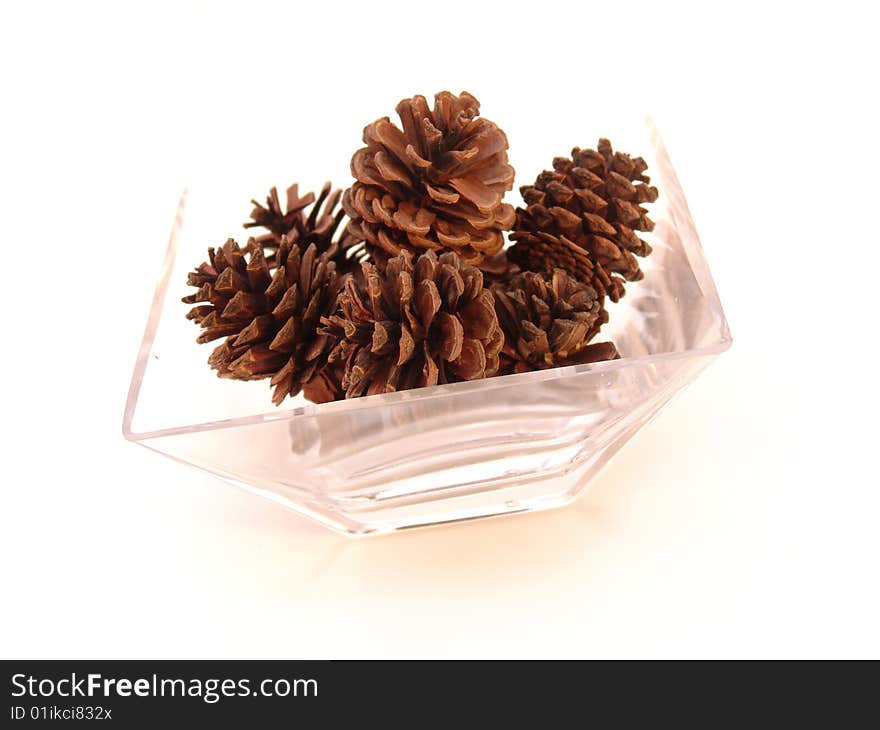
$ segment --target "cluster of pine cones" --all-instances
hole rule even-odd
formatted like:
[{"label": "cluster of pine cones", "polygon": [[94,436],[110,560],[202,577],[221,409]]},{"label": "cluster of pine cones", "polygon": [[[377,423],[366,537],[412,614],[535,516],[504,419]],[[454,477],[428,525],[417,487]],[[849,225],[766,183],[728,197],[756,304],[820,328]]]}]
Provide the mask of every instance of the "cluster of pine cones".
[{"label": "cluster of pine cones", "polygon": [[[197,290],[182,300],[193,306],[187,316],[201,327],[199,343],[225,338],[208,359],[218,376],[242,380],[270,379],[275,404],[301,392],[312,402],[319,402],[617,358],[613,343],[592,341],[608,318],[605,300],[618,301],[626,284],[643,278],[637,258],[650,254],[650,246],[635,233],[654,228],[642,205],[657,200],[643,160],[616,151],[602,138],[595,150],[574,148],[571,158],[559,158],[530,185],[520,188],[526,206],[515,210],[502,198],[513,186],[514,170],[508,162],[506,134],[495,124],[479,116],[479,103],[471,94],[440,92],[431,108],[421,95],[398,103],[399,127],[385,116],[364,128],[364,147],[355,152],[350,163],[354,181],[343,193],[326,184],[318,196],[288,187],[284,207],[274,187],[263,205],[257,202],[245,227],[261,230],[242,247],[230,238],[189,274],[188,284]],[[506,232],[514,243],[504,250]]]}]

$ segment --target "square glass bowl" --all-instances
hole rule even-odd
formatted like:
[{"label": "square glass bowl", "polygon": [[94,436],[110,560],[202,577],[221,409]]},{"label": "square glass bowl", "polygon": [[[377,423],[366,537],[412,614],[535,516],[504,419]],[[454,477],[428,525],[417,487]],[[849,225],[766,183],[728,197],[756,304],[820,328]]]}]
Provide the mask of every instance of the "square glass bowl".
[{"label": "square glass bowl", "polygon": [[732,343],[727,323],[680,185],[656,129],[650,123],[621,149],[644,156],[660,196],[649,212],[656,230],[645,235],[655,252],[642,262],[645,280],[628,285],[626,297],[609,306],[611,318],[596,340],[613,340],[622,356],[619,360],[500,377],[316,405],[297,397],[273,408],[267,380],[244,383],[218,379],[205,363],[215,344],[196,345],[197,328],[185,318],[186,273],[206,258],[206,249],[240,230],[253,190],[203,190],[182,195],[130,386],[123,422],[124,437],[182,462],[188,463],[345,533],[359,535],[562,506],[578,496],[607,461],[681,389]]}]

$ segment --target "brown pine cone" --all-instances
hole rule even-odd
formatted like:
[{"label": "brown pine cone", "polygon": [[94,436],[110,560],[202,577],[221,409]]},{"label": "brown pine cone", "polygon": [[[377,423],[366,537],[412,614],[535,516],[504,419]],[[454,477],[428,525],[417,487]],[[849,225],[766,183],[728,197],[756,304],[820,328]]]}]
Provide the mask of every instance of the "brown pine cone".
[{"label": "brown pine cone", "polygon": [[[364,254],[357,245],[359,241],[344,226],[339,237],[335,235],[346,215],[343,210],[336,210],[342,194],[341,190],[332,190],[331,183],[326,182],[316,200],[314,193],[310,192],[300,198],[297,183],[292,184],[286,191],[286,204],[282,211],[277,188],[271,188],[265,206],[252,199],[254,207],[250,215],[251,220],[243,224],[246,229],[257,227],[265,228],[267,232],[256,237],[256,241],[265,248],[270,268],[274,268],[273,249],[277,249],[283,236],[287,236],[303,249],[314,242],[319,254],[327,253],[336,263],[338,272],[350,270]],[[306,209],[311,205],[311,209],[306,216]]]},{"label": "brown pine cone", "polygon": [[602,325],[609,320],[595,289],[569,276],[564,270],[556,269],[552,275],[530,272],[525,272],[515,277],[507,284],[496,284],[492,290],[495,296],[498,319],[505,334],[505,342],[501,357],[501,374],[509,374],[619,358],[614,345],[609,342],[590,344]]},{"label": "brown pine cone", "polygon": [[651,231],[654,226],[642,204],[656,201],[658,192],[644,172],[647,168],[645,161],[613,150],[608,139],[600,139],[597,150],[573,148],[572,158],[554,158],[554,170],[541,173],[533,185],[520,188],[527,208],[517,208],[515,225],[510,237],[517,242],[509,251],[510,258],[525,269],[552,272],[553,268],[560,267],[594,287],[600,296],[616,301],[625,294],[624,281],[638,281],[644,276],[635,257],[650,255],[651,247],[636,235],[635,231]]},{"label": "brown pine cone", "polygon": [[355,238],[366,241],[369,248],[383,252],[386,259],[407,250],[417,253],[423,250],[454,250],[469,264],[477,264],[485,257],[497,253],[503,245],[503,233],[514,221],[513,207],[502,202],[503,194],[512,188],[515,170],[508,164],[506,135],[496,124],[478,116],[480,103],[466,91],[457,96],[445,90],[435,96],[434,109],[430,110],[423,95],[403,100],[396,107],[403,130],[384,117],[365,127],[363,137],[366,146],[355,153],[350,164],[356,182],[343,194],[342,205],[351,220],[349,230]]},{"label": "brown pine cone", "polygon": [[251,239],[243,250],[230,238],[219,250],[209,249],[209,259],[188,275],[188,285],[199,287],[197,292],[182,299],[185,303],[196,304],[186,316],[204,329],[196,341],[203,343],[222,337],[228,337],[210,356],[209,363],[220,377],[247,380],[270,378],[274,387],[273,402],[277,405],[288,395],[296,395],[325,365],[334,341],[329,335],[316,332],[320,319],[332,313],[342,281],[327,253],[319,254],[313,242],[304,251],[290,237],[282,236],[276,258],[281,264],[272,272],[268,266],[262,245]]},{"label": "brown pine cone", "polygon": [[346,364],[342,384],[348,398],[486,377],[497,374],[503,337],[496,315],[491,291],[483,288],[483,277],[478,268],[465,264],[455,252],[445,252],[438,257],[430,250],[413,262],[412,254],[405,251],[388,261],[383,275],[372,263],[363,263],[363,282],[350,276],[340,297],[338,312],[324,320],[324,332],[339,339],[329,360]]}]

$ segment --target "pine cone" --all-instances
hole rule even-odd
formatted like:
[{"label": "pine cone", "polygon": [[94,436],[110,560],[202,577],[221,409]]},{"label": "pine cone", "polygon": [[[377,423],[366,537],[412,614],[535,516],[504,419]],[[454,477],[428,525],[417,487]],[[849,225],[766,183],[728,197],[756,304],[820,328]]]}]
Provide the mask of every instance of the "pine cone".
[{"label": "pine cone", "polygon": [[413,256],[405,251],[388,261],[384,275],[371,263],[363,263],[363,283],[350,276],[339,298],[339,311],[324,321],[324,332],[339,339],[329,360],[346,364],[342,384],[348,398],[492,376],[497,373],[503,336],[496,317],[492,293],[483,287],[483,277],[478,268],[465,264],[455,252],[446,252],[438,257],[430,250],[413,262]]},{"label": "pine cone", "polygon": [[500,284],[493,286],[498,318],[505,335],[501,369],[502,374],[523,372],[618,358],[615,346],[610,342],[589,344],[602,325],[609,320],[595,289],[569,276],[564,270],[556,269],[551,276],[533,272],[526,272],[515,277],[506,285]]},{"label": "pine cone", "polygon": [[553,268],[560,267],[585,282],[591,284],[602,297],[607,296],[616,302],[625,293],[624,281],[638,281],[644,276],[635,257],[650,255],[651,247],[636,235],[634,231],[651,231],[654,226],[642,204],[655,201],[659,192],[649,184],[650,178],[643,174],[648,167],[642,158],[613,151],[608,139],[600,139],[597,150],[573,148],[572,158],[554,158],[554,170],[541,172],[534,185],[520,188],[527,208],[517,208],[515,225],[510,237],[517,242],[509,251],[510,258],[525,269],[552,272]]},{"label": "pine cone", "polygon": [[319,254],[313,242],[303,251],[290,237],[282,236],[276,258],[281,264],[272,272],[267,263],[263,247],[252,238],[243,250],[230,238],[219,250],[209,249],[209,259],[188,275],[188,284],[199,288],[197,292],[183,298],[184,303],[197,304],[186,316],[204,329],[196,341],[204,343],[226,336],[225,342],[216,348],[208,360],[220,377],[247,380],[270,378],[274,387],[273,402],[277,405],[288,395],[294,396],[323,368],[334,342],[327,334],[318,334],[317,328],[321,318],[331,313],[342,281],[327,253]]},{"label": "pine cone", "polygon": [[503,194],[512,188],[514,172],[507,159],[508,142],[504,132],[492,122],[479,117],[479,101],[465,91],[458,97],[446,91],[436,94],[433,112],[422,95],[402,100],[396,107],[403,130],[384,117],[365,127],[363,137],[366,146],[355,153],[350,164],[356,182],[343,195],[342,206],[352,220],[348,229],[354,236],[391,258],[404,250],[454,250],[469,264],[478,264],[483,257],[497,253],[503,245],[502,231],[508,229],[515,219],[512,206],[502,203]]},{"label": "pine cone", "polygon": [[[265,207],[255,200],[251,201],[255,207],[250,214],[251,220],[243,224],[246,229],[257,227],[265,228],[267,232],[256,237],[256,241],[266,249],[270,268],[274,268],[273,250],[279,246],[284,235],[304,249],[314,242],[319,255],[325,253],[336,263],[338,272],[348,271],[356,265],[358,259],[366,254],[356,246],[360,241],[344,228],[338,237],[334,237],[345,216],[344,210],[336,210],[342,194],[340,190],[332,190],[331,183],[326,182],[316,201],[314,193],[310,192],[300,198],[298,191],[298,184],[294,183],[286,190],[286,206],[282,211],[277,189],[273,187],[267,197]],[[307,217],[305,208],[312,206]]]}]

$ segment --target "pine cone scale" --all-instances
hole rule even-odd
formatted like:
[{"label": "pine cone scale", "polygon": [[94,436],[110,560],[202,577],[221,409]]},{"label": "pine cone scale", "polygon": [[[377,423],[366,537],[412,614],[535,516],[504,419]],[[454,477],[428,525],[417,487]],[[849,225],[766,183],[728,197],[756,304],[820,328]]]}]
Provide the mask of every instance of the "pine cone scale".
[{"label": "pine cone scale", "polygon": [[478,378],[485,377],[487,364],[486,352],[480,341],[470,338],[464,338],[460,355],[452,364],[455,372],[462,380],[472,380]]},{"label": "pine cone scale", "polygon": [[422,330],[427,330],[431,324],[442,305],[441,297],[437,285],[434,280],[426,279],[422,279],[415,288],[414,297],[414,302],[415,310],[418,315]]}]

